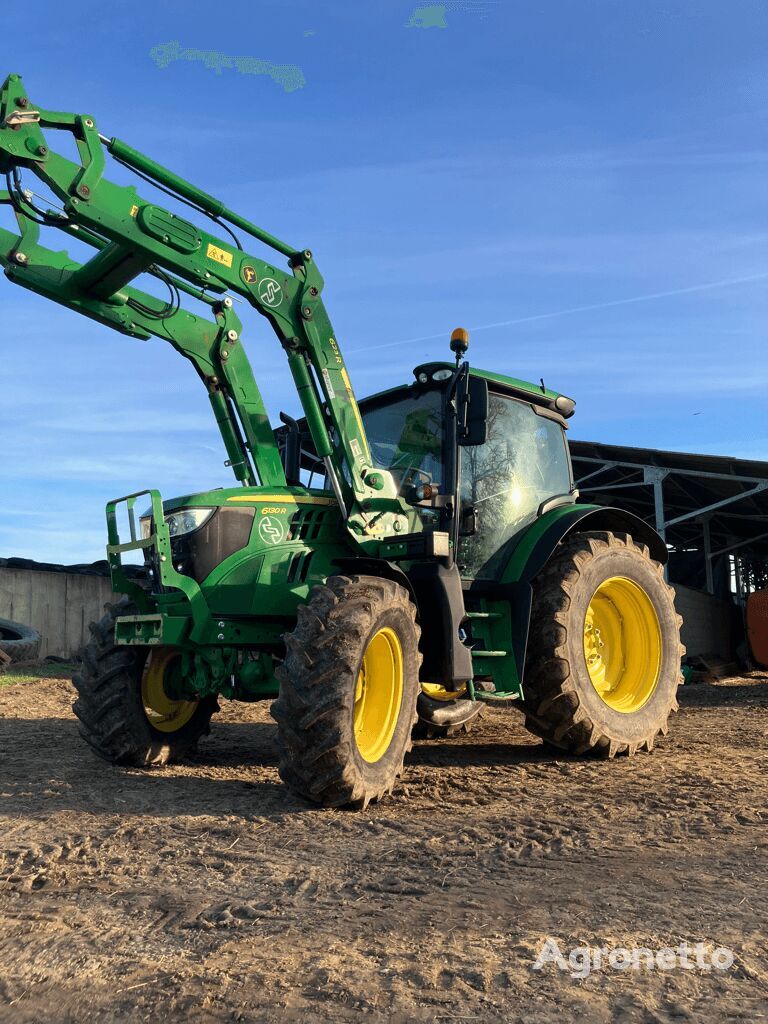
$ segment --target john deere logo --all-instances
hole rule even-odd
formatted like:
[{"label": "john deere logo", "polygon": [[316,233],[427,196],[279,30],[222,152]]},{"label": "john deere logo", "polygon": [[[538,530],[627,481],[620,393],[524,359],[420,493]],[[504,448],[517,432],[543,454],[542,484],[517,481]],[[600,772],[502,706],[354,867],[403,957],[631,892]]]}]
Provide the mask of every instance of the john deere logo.
[{"label": "john deere logo", "polygon": [[260,520],[259,527],[259,533],[263,543],[275,545],[281,542],[284,537],[284,527],[280,520],[270,516],[265,516]]},{"label": "john deere logo", "polygon": [[244,265],[241,270],[241,274],[243,281],[247,284],[252,284],[257,281],[257,276],[255,268],[249,265]]},{"label": "john deere logo", "polygon": [[260,300],[266,305],[273,308],[279,306],[282,300],[282,289],[278,282],[271,278],[262,278],[259,284],[258,295]]}]

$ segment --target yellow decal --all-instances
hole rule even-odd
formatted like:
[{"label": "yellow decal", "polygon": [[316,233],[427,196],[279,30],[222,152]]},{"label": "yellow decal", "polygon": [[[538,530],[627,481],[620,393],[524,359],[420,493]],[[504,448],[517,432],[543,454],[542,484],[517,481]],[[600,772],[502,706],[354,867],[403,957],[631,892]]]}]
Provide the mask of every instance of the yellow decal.
[{"label": "yellow decal", "polygon": [[366,453],[368,461],[370,461],[370,452],[367,446],[367,440],[365,430],[347,371],[345,367],[342,367],[340,372],[354,414],[360,431],[361,437],[366,445]]},{"label": "yellow decal", "polygon": [[210,242],[207,247],[207,257],[227,267],[232,267],[233,257],[231,253],[214,245]]},{"label": "yellow decal", "polygon": [[262,502],[304,504],[329,506],[337,504],[335,498],[318,496],[304,495],[244,495],[230,496],[227,500],[231,502],[247,502],[254,505],[264,503]]},{"label": "yellow decal", "polygon": [[138,205],[132,205],[130,211],[130,215],[132,218],[136,218],[138,214],[139,209]]},{"label": "yellow decal", "polygon": [[261,509],[261,515],[280,514],[288,514],[288,509],[284,507],[274,507],[266,506]]}]

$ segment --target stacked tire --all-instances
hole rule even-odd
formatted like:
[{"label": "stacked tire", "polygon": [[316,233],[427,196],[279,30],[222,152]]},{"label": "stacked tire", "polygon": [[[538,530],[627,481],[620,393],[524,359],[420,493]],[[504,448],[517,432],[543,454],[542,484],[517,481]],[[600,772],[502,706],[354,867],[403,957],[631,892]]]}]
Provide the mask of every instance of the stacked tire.
[{"label": "stacked tire", "polygon": [[0,619],[0,655],[5,655],[5,658],[0,657],[0,663],[5,663],[6,659],[10,659],[10,664],[33,661],[39,657],[41,638],[40,634],[30,627],[10,620]]}]

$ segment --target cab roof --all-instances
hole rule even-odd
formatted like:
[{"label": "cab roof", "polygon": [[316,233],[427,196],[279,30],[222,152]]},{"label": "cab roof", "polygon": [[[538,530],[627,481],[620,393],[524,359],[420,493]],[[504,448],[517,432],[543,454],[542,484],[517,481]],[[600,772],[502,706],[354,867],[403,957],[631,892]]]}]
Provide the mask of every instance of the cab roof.
[{"label": "cab roof", "polygon": [[[572,417],[575,407],[575,401],[565,395],[527,381],[470,366],[470,374],[486,380],[497,389],[510,395],[548,409],[563,419]],[[434,374],[444,370],[455,371],[455,364],[445,361],[433,361],[416,366],[413,371],[416,384],[423,375],[430,380],[434,379]],[[400,385],[365,397],[359,403],[364,404],[402,390],[413,385]]]}]

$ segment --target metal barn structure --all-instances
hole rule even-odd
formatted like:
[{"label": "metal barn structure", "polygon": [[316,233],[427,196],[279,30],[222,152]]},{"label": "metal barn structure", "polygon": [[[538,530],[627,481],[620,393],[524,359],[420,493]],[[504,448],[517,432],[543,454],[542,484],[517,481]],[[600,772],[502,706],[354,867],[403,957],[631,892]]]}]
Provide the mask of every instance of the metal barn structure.
[{"label": "metal barn structure", "polygon": [[668,576],[678,591],[679,603],[687,621],[684,639],[691,653],[733,657],[744,640],[743,607],[748,592],[768,588],[768,462],[611,445],[597,442],[570,441],[576,485],[583,499],[623,507],[650,522],[664,537],[670,550]]}]

